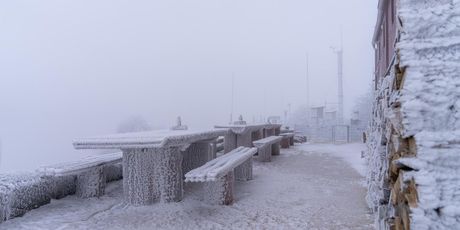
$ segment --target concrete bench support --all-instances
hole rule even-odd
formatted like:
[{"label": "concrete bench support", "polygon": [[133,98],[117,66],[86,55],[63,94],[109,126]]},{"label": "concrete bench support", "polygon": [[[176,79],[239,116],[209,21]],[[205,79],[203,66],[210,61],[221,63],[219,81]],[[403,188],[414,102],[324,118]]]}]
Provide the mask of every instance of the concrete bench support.
[{"label": "concrete bench support", "polygon": [[148,205],[157,201],[161,198],[162,201],[169,202],[182,200],[183,194],[183,184],[182,161],[183,157],[179,147],[164,147],[166,148],[138,149],[123,150],[123,183],[125,200],[132,205]]},{"label": "concrete bench support", "polygon": [[204,191],[203,195],[205,196],[204,199],[207,203],[211,204],[224,205],[229,205],[233,204],[234,200],[234,183],[235,179],[233,170],[223,177],[215,181],[211,182],[205,182],[204,187]]},{"label": "concrete bench support", "polygon": [[106,183],[106,177],[104,173],[104,166],[99,166],[101,167],[96,167],[88,170],[77,175],[76,191],[76,195],[82,198],[99,197],[104,195]]},{"label": "concrete bench support", "polygon": [[[238,148],[213,160],[198,168],[192,170],[185,175],[185,182],[204,182],[204,191],[205,200],[214,204],[229,205],[233,203],[233,192],[234,182],[236,178],[236,168],[243,165],[247,165],[244,167],[252,167],[252,156],[257,152],[256,148],[237,147]],[[246,178],[249,171],[252,178],[252,169],[246,168],[245,174]]]},{"label": "concrete bench support", "polygon": [[238,181],[248,181],[253,179],[253,167],[252,158],[249,158],[249,159],[237,167],[236,167],[234,171],[235,173],[235,179]]}]

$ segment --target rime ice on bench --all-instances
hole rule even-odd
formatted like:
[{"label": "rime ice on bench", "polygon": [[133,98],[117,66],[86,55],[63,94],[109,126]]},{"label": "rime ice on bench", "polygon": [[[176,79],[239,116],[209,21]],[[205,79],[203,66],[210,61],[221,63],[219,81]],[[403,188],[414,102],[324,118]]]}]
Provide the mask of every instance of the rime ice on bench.
[{"label": "rime ice on bench", "polygon": [[[199,146],[202,141],[209,141],[216,140],[219,136],[223,136],[229,131],[225,130],[158,130],[146,132],[129,133],[78,139],[73,142],[76,149],[121,149],[123,153],[123,184],[125,200],[129,203],[135,205],[147,205],[160,200],[165,202],[178,201],[182,200],[183,194],[182,183],[183,185],[183,174],[182,165],[184,155],[198,153],[192,149],[203,149],[203,146]],[[200,159],[208,157],[214,153],[205,152],[203,156],[199,156]],[[201,162],[189,161],[193,164],[197,164]],[[186,164],[186,168],[191,167]],[[210,148],[206,148],[208,152]]]},{"label": "rime ice on bench", "polygon": [[[224,152],[227,153],[233,150],[238,147],[253,147],[253,141],[254,141],[270,136],[272,136],[280,132],[281,125],[277,124],[246,124],[246,122],[240,120],[230,125],[223,125],[215,126],[215,128],[229,129],[231,131],[226,134],[224,144]],[[241,181],[252,180],[252,162],[248,161],[243,164],[235,169],[235,179]]]},{"label": "rime ice on bench", "polygon": [[280,153],[280,143],[283,137],[279,136],[271,136],[260,140],[256,141],[253,142],[254,146],[258,148],[258,160],[262,162],[267,162],[271,161],[271,156],[274,155],[279,155]]},{"label": "rime ice on bench", "polygon": [[[56,182],[55,187],[59,189],[55,192],[60,193],[66,193],[65,191],[70,189],[63,188],[70,183],[58,183],[62,181],[66,182],[74,177],[76,177],[75,189],[76,188],[75,192],[80,198],[99,197],[104,195],[105,187],[110,168],[112,166],[119,164],[122,158],[122,152],[114,152],[116,153],[103,154],[86,158],[78,161],[58,164],[56,165],[43,167],[37,170],[41,175],[43,177],[53,177],[58,179],[52,180]],[[53,198],[59,198],[61,194],[52,194]]]},{"label": "rime ice on bench", "polygon": [[185,182],[203,182],[205,187],[206,194],[208,202],[227,205],[234,203],[233,202],[234,169],[243,164],[249,161],[252,163],[252,156],[257,152],[257,148],[252,148],[238,147],[238,148],[211,161],[198,168],[192,170],[185,175]]}]

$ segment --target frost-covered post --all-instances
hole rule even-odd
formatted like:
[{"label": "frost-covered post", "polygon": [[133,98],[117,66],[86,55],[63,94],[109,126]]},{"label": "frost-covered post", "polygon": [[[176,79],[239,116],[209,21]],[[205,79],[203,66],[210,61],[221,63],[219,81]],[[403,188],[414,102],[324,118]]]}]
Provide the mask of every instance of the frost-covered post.
[{"label": "frost-covered post", "polygon": [[161,200],[165,202],[181,201],[183,197],[183,184],[182,161],[182,155],[180,147],[165,147],[161,148],[155,149],[156,155],[159,159],[159,163],[156,168],[155,166],[156,174],[159,178],[157,186],[160,188]]},{"label": "frost-covered post", "polygon": [[123,184],[125,201],[133,205],[148,205],[153,203],[160,197],[159,182],[159,178],[155,178],[155,166],[159,163],[155,161],[159,158],[155,156],[155,150],[151,149],[123,149]]}]

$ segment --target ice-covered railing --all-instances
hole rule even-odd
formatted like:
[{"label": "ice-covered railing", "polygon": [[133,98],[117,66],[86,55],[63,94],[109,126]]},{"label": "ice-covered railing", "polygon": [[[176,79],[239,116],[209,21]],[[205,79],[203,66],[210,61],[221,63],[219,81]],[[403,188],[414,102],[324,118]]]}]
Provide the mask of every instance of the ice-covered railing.
[{"label": "ice-covered railing", "polygon": [[224,176],[239,165],[251,158],[258,150],[255,148],[238,147],[238,148],[220,157],[208,162],[204,165],[198,168],[191,171],[185,175],[186,179],[184,180],[187,182],[208,182],[215,181]]}]

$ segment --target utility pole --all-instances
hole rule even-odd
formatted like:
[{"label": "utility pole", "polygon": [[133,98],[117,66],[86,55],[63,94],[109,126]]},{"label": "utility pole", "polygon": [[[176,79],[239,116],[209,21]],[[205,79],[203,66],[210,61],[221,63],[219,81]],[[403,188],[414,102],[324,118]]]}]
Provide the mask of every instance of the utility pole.
[{"label": "utility pole", "polygon": [[234,105],[234,88],[235,76],[233,71],[232,73],[232,77],[231,94],[231,109],[230,120],[230,124],[234,123],[233,122]]},{"label": "utility pole", "polygon": [[335,48],[333,48],[334,52],[337,54],[338,74],[338,115],[337,113],[338,121],[338,125],[343,125],[344,123],[344,106],[343,101],[344,103],[343,86],[343,37],[342,32],[341,30],[340,39],[340,47],[339,49]]},{"label": "utility pole", "polygon": [[306,110],[307,118],[307,123],[309,123],[310,115],[309,117],[310,107],[310,98],[309,77],[309,56],[308,52],[304,53],[306,54],[306,102],[307,112]]}]

